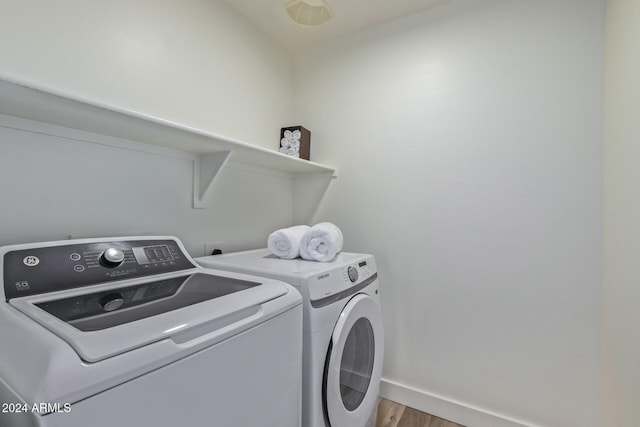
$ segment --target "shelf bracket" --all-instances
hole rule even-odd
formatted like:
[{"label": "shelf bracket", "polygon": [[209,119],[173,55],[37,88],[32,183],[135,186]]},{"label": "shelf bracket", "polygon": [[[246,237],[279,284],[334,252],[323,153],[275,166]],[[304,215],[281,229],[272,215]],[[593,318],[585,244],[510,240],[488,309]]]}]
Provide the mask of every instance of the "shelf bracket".
[{"label": "shelf bracket", "polygon": [[223,168],[231,156],[231,151],[222,151],[211,153],[199,154],[193,162],[193,209],[202,209],[206,208],[205,202],[211,188],[212,184],[216,177]]},{"label": "shelf bracket", "polygon": [[293,183],[293,222],[297,224],[309,224],[314,222],[314,216],[329,186],[333,180],[337,178],[337,173],[313,173],[311,174],[301,174],[294,176]]}]

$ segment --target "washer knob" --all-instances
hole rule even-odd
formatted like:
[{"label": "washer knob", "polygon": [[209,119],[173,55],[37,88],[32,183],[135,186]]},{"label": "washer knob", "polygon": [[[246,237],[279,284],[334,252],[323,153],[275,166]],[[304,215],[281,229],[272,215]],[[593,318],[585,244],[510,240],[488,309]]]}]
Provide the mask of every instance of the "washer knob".
[{"label": "washer knob", "polygon": [[113,293],[105,296],[101,298],[99,302],[104,311],[110,312],[119,308],[123,305],[124,301],[123,296],[119,293]]},{"label": "washer knob", "polygon": [[358,278],[358,272],[356,268],[352,266],[349,266],[347,270],[348,276],[351,282],[356,282]]},{"label": "washer knob", "polygon": [[101,256],[100,260],[102,264],[108,267],[115,267],[121,264],[124,260],[125,256],[123,251],[119,249],[115,248],[108,248]]}]

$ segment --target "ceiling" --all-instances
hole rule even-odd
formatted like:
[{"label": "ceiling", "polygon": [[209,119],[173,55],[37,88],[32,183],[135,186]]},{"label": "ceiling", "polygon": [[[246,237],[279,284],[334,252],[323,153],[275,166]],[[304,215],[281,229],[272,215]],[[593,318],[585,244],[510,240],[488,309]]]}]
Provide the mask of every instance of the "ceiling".
[{"label": "ceiling", "polygon": [[315,27],[306,27],[293,23],[283,8],[291,0],[226,0],[229,4],[238,10],[279,43],[290,50],[295,51],[331,40],[360,30],[369,27],[381,24],[404,16],[409,15],[445,2],[450,0],[326,0],[334,14],[333,18],[321,26]]}]

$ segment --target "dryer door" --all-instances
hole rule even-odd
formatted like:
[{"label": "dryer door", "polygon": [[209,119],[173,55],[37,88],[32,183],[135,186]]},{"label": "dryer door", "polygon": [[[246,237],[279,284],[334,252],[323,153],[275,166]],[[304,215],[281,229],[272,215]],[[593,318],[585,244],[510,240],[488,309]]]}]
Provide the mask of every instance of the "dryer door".
[{"label": "dryer door", "polygon": [[358,294],[349,301],[343,310],[335,326],[325,366],[323,386],[323,400],[325,413],[332,427],[355,426],[364,426],[376,408],[382,368],[383,350],[383,325],[379,306],[372,298],[365,294]]}]

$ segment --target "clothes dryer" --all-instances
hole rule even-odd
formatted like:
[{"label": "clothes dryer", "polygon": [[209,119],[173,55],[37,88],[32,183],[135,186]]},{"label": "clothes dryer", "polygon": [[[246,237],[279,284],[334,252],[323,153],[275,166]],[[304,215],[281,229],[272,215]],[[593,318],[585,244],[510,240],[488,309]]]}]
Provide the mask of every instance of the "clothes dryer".
[{"label": "clothes dryer", "polygon": [[270,253],[268,249],[249,251],[197,258],[196,262],[206,267],[261,276],[284,281],[296,287],[303,296],[303,379],[302,411],[303,427],[375,427],[380,379],[382,370],[384,341],[380,302],[378,275],[374,255],[341,252],[332,262],[317,262],[298,259],[290,260],[280,259]]}]

